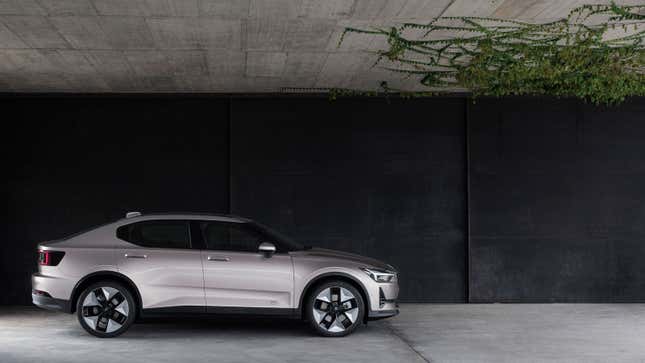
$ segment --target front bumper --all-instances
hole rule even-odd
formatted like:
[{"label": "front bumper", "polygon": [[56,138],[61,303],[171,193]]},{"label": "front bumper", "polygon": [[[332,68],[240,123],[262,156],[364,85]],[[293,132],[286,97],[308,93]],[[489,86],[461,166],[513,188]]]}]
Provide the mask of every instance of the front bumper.
[{"label": "front bumper", "polygon": [[35,306],[48,310],[64,312],[69,313],[71,312],[70,305],[69,301],[67,300],[52,298],[52,297],[40,294],[32,293],[32,301]]},{"label": "front bumper", "polygon": [[369,309],[365,320],[377,320],[392,317],[399,314],[398,303],[399,286],[397,281],[390,283],[372,283],[370,287],[370,300]]},{"label": "front bumper", "polygon": [[368,320],[378,320],[387,318],[395,316],[399,314],[399,308],[392,310],[384,310],[374,311],[370,310],[368,316]]}]

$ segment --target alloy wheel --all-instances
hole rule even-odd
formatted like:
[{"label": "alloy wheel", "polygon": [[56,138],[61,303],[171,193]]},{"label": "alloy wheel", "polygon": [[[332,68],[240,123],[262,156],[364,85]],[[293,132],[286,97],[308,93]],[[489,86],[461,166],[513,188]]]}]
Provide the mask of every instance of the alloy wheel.
[{"label": "alloy wheel", "polygon": [[126,298],[122,292],[115,288],[107,286],[102,286],[94,289],[87,294],[82,304],[82,316],[87,326],[97,332],[109,334],[118,330],[126,323],[130,314],[130,307]]},{"label": "alloy wheel", "polygon": [[316,323],[323,329],[329,332],[334,333],[343,332],[351,327],[356,321],[359,315],[359,309],[357,299],[348,289],[338,286],[334,286],[322,290],[315,299],[313,305],[313,317]]}]

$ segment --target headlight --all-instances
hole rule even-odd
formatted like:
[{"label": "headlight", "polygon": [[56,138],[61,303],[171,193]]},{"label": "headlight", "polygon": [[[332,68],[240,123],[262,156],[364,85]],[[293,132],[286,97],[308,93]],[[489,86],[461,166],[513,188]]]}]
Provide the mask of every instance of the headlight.
[{"label": "headlight", "polygon": [[396,276],[395,272],[383,269],[373,268],[360,268],[367,274],[375,281],[381,283],[388,283],[392,281]]}]

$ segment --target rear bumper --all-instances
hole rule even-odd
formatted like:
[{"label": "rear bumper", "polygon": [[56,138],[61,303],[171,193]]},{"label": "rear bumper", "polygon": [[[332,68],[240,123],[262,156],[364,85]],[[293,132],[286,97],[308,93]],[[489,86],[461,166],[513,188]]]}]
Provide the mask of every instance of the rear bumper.
[{"label": "rear bumper", "polygon": [[54,311],[58,311],[62,312],[71,313],[70,304],[68,300],[58,299],[43,295],[39,294],[32,293],[32,301],[35,306],[45,309]]},{"label": "rear bumper", "polygon": [[32,275],[32,300],[33,304],[44,309],[71,313],[72,309],[69,300],[72,294],[73,287],[75,282],[69,279],[46,275],[38,272],[33,274]]}]

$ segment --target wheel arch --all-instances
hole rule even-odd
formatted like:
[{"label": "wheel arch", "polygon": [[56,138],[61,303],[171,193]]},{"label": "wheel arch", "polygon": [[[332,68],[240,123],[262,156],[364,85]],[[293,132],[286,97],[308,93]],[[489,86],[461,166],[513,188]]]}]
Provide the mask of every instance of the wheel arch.
[{"label": "wheel arch", "polygon": [[363,321],[366,322],[371,308],[369,297],[367,290],[363,283],[351,275],[343,272],[327,272],[319,275],[311,279],[305,286],[299,298],[298,308],[295,309],[300,313],[302,318],[306,317],[304,299],[319,285],[329,281],[338,280],[346,282],[354,286],[360,293],[364,303],[365,311]]},{"label": "wheel arch", "polygon": [[139,316],[142,308],[142,301],[140,293],[134,282],[126,276],[120,273],[113,271],[98,271],[87,275],[80,279],[76,284],[72,292],[70,300],[69,309],[70,309],[69,313],[74,313],[76,309],[78,299],[83,290],[88,286],[96,282],[108,280],[121,283],[127,287],[131,292],[136,301],[137,307],[136,312]]}]

